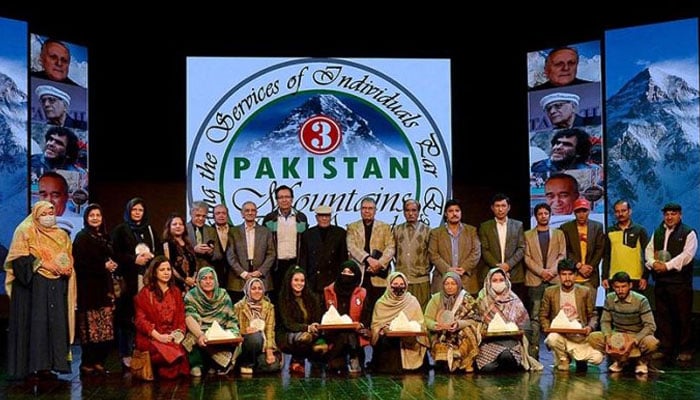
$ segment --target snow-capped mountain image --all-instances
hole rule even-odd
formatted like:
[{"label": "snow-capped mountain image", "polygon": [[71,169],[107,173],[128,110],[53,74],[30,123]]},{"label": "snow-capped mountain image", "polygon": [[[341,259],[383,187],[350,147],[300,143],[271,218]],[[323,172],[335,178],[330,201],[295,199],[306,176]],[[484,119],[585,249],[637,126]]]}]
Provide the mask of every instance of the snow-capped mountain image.
[{"label": "snow-capped mountain image", "polygon": [[669,70],[652,67],[643,70],[622,86],[620,90],[607,100],[607,141],[609,145],[607,157],[608,198],[611,204],[618,199],[630,199],[633,205],[633,219],[651,231],[662,221],[661,207],[668,201],[679,202],[683,207],[683,221],[692,226],[699,226],[700,216],[696,205],[700,197],[700,161],[699,92],[686,81]]},{"label": "snow-capped mountain image", "polygon": [[366,157],[370,155],[379,159],[385,159],[391,156],[399,156],[408,154],[394,150],[377,137],[373,132],[368,120],[359,115],[347,106],[335,96],[330,94],[319,94],[311,97],[301,105],[295,108],[272,130],[258,139],[250,143],[243,152],[238,152],[238,155],[247,156],[265,156],[276,152],[287,157],[303,157],[311,155],[299,144],[299,131],[304,122],[310,117],[321,114],[331,118],[338,124],[343,135],[340,147],[330,155],[336,157]]},{"label": "snow-capped mountain image", "polygon": [[0,173],[3,177],[0,181],[0,243],[8,248],[14,230],[17,225],[26,215],[27,193],[27,110],[27,94],[20,90],[12,78],[0,72]]}]

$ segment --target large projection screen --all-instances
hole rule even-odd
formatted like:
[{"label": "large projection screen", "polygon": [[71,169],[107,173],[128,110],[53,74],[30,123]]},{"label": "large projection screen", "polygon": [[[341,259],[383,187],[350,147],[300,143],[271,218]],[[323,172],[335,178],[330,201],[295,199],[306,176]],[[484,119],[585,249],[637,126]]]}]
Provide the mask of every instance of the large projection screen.
[{"label": "large projection screen", "polygon": [[402,200],[415,197],[423,205],[420,218],[434,228],[441,223],[444,202],[452,196],[451,177],[450,61],[441,59],[218,58],[191,57],[187,59],[187,205],[201,199],[212,205],[222,203],[228,206],[232,223],[241,224],[240,209],[245,201],[255,202],[260,218],[275,208],[274,189],[284,184],[294,189],[294,207],[310,215],[320,205],[332,206],[336,225],[342,226],[359,219],[360,199],[370,195],[377,203],[377,219],[393,224],[402,221]]}]

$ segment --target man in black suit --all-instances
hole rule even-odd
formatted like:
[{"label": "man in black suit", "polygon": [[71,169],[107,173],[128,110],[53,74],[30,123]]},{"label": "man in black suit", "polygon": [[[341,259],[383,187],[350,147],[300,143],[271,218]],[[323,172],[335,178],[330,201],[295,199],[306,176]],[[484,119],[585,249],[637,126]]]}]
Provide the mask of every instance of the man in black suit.
[{"label": "man in black suit", "polygon": [[317,295],[322,296],[324,287],[335,281],[340,272],[342,263],[348,259],[348,254],[345,229],[331,224],[332,210],[329,206],[322,205],[315,208],[317,224],[303,233],[301,243],[300,260],[299,264],[307,271],[310,287]]}]

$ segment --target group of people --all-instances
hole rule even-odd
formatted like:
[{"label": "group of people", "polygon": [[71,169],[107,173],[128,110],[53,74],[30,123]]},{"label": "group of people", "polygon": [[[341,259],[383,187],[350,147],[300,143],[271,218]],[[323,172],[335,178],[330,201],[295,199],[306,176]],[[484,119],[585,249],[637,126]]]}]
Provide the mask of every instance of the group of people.
[{"label": "group of people", "polygon": [[[496,193],[490,204],[494,217],[475,227],[462,223],[461,204],[453,199],[444,203],[444,225],[431,229],[420,220],[420,203],[410,198],[403,202],[405,221],[393,227],[376,219],[376,200],[366,197],[359,202],[361,219],[343,228],[331,224],[333,209],[324,205],[315,208],[317,225],[309,227],[307,217],[293,206],[293,188],[280,185],[275,192],[278,207],[257,224],[257,206],[249,201],[241,206],[242,225],[232,227],[226,205],[213,206],[214,225],[205,224],[210,206],[205,202],[193,202],[187,223],[182,215],[171,214],[160,235],[151,225],[144,199],[134,197],[125,206],[124,221],[108,233],[100,205],[90,204],[84,212],[84,227],[73,242],[56,223],[54,204],[40,200],[17,229],[5,264],[7,292],[11,293],[9,375],[16,378],[49,376],[69,371],[75,329],[83,349],[81,374],[105,374],[105,361],[115,340],[125,369],[130,367],[132,351],[148,352],[157,375],[163,378],[210,373],[229,374],[236,366],[241,374],[280,371],[283,353],[291,354],[290,373],[304,374],[306,360],[326,363],[331,370],[358,373],[365,367],[380,373],[420,369],[430,358],[449,371],[539,370],[540,332],[547,332],[544,343],[553,351],[558,369],[567,371],[572,360],[580,370],[611,357],[610,370],[619,371],[633,359],[636,373],[646,373],[649,357],[660,355],[686,361],[693,357],[689,322],[692,297],[692,261],[698,244],[695,231],[681,222],[681,206],[672,202],[663,207],[664,221],[649,239],[644,228],[631,222],[631,206],[626,200],[615,203],[616,224],[605,233],[601,224],[588,219],[590,204],[580,198],[574,207],[575,219],[554,230],[549,225],[552,210],[546,202],[535,206],[536,226],[524,233],[522,223],[508,216],[511,205],[508,196]],[[351,318],[350,327],[332,330],[321,324],[322,316],[333,309]],[[207,332],[215,326],[241,339],[240,345],[209,343]],[[552,322],[561,314],[569,322],[577,321],[583,327],[574,333],[552,330]],[[650,275],[655,279],[656,318],[642,293]],[[600,278],[608,294],[599,320],[594,303]],[[389,326],[398,320],[419,326],[418,332],[397,334]],[[514,323],[517,330],[496,336],[488,328],[491,323]],[[657,340],[655,320],[660,322]]]}]

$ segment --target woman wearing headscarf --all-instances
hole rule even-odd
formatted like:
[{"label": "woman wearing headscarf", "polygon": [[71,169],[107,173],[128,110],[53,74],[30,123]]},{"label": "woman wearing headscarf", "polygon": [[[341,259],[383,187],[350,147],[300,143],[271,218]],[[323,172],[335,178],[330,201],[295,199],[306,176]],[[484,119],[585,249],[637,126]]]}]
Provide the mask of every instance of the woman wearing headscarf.
[{"label": "woman wearing headscarf", "polygon": [[146,268],[155,254],[162,254],[162,248],[149,222],[148,212],[144,200],[136,196],[127,202],[124,213],[124,222],[116,226],[111,234],[113,246],[114,260],[118,265],[115,274],[124,279],[125,287],[116,303],[115,316],[115,331],[123,367],[127,370],[130,364],[134,338],[134,306],[133,299],[143,283],[143,278]]},{"label": "woman wearing headscarf", "polygon": [[280,371],[281,356],[277,350],[275,338],[275,315],[274,306],[265,296],[265,287],[262,279],[255,277],[247,280],[243,290],[245,297],[234,305],[234,312],[238,318],[239,324],[244,340],[241,346],[241,352],[238,358],[241,374],[250,375],[255,371],[266,372]]},{"label": "woman wearing headscarf", "polygon": [[188,375],[189,367],[185,349],[179,343],[184,335],[185,325],[185,313],[182,293],[175,284],[172,275],[172,270],[168,260],[163,256],[156,256],[150,263],[145,276],[147,284],[140,290],[134,301],[136,315],[135,319],[136,335],[135,345],[137,350],[149,352],[154,371],[157,372],[157,376],[167,379],[173,379],[181,375]]},{"label": "woman wearing headscarf", "polygon": [[[487,329],[490,322],[499,314],[505,323],[512,322],[516,324],[520,330],[527,331],[531,329],[529,316],[525,307],[516,294],[511,291],[511,285],[507,275],[502,268],[492,268],[488,273],[477,299],[479,311],[483,322],[483,328]],[[481,342],[479,349],[479,353],[476,358],[477,365],[480,371],[491,372],[498,370],[514,370],[522,368],[526,370],[541,370],[542,366],[538,361],[528,355],[527,351],[528,347],[526,335],[522,335],[520,339],[513,337],[503,337]]]},{"label": "woman wearing headscarf", "polygon": [[164,251],[165,255],[170,261],[178,287],[185,292],[189,290],[195,286],[196,264],[195,252],[189,239],[184,218],[178,214],[171,214],[165,224],[162,236],[164,244]]},{"label": "woman wearing headscarf", "polygon": [[276,337],[279,347],[283,352],[291,354],[290,373],[305,374],[305,358],[317,358],[316,353],[324,354],[328,347],[319,336],[318,327],[322,314],[319,302],[306,283],[306,274],[304,269],[297,266],[288,269],[283,280],[279,300],[279,310]]},{"label": "woman wearing headscarf", "polygon": [[39,201],[33,206],[32,211],[16,228],[4,267],[6,272],[6,290],[10,298],[10,308],[8,338],[8,374],[10,378],[21,379],[31,373],[43,377],[55,377],[52,371],[63,373],[71,373],[69,345],[73,338],[74,313],[76,297],[76,283],[73,271],[72,245],[68,234],[57,226],[54,206],[48,201]]},{"label": "woman wearing headscarf", "polygon": [[435,361],[445,361],[450,371],[461,369],[467,372],[473,372],[473,364],[478,352],[481,324],[476,300],[463,289],[461,277],[456,272],[446,272],[443,277],[442,291],[433,295],[425,308],[425,323],[430,333],[431,355]]},{"label": "woman wearing headscarf", "polygon": [[189,353],[189,358],[192,376],[201,376],[203,370],[216,369],[220,375],[227,375],[232,369],[235,363],[234,347],[230,345],[208,345],[205,333],[216,321],[224,331],[225,330],[239,336],[238,320],[233,310],[233,305],[229,296],[225,289],[220,288],[215,270],[209,266],[199,269],[195,279],[195,286],[185,294],[185,308],[186,322],[188,330],[183,344]]},{"label": "woman wearing headscarf", "polygon": [[390,324],[402,311],[410,321],[417,321],[425,332],[424,317],[419,302],[411,293],[407,292],[408,280],[402,272],[393,272],[387,279],[388,284],[384,293],[376,302],[372,316],[371,331],[371,342],[373,347],[372,368],[375,372],[396,373],[405,370],[414,370],[420,368],[423,364],[425,354],[429,344],[427,337],[423,336],[412,336],[399,338],[386,336]]},{"label": "woman wearing headscarf", "polygon": [[87,206],[83,215],[83,228],[76,236],[72,249],[76,273],[80,278],[78,282],[78,311],[77,318],[82,350],[81,365],[80,369],[82,373],[106,373],[104,364],[110,350],[111,343],[114,339],[113,319],[114,303],[115,298],[112,274],[118,266],[112,259],[112,251],[111,240],[107,233],[103,218],[102,207],[98,204],[94,203]]},{"label": "woman wearing headscarf", "polygon": [[[331,347],[326,355],[330,368],[338,370],[347,366],[349,373],[361,373],[360,357],[363,347],[369,345],[368,332],[364,327],[370,325],[369,316],[364,310],[365,306],[366,290],[360,286],[361,276],[360,268],[354,260],[347,260],[341,264],[339,273],[335,281],[324,288],[324,295],[326,311],[333,305],[340,315],[347,315],[355,322],[360,322],[360,328],[358,332],[326,332],[326,339]],[[346,361],[346,357],[350,358],[348,364]]]}]

